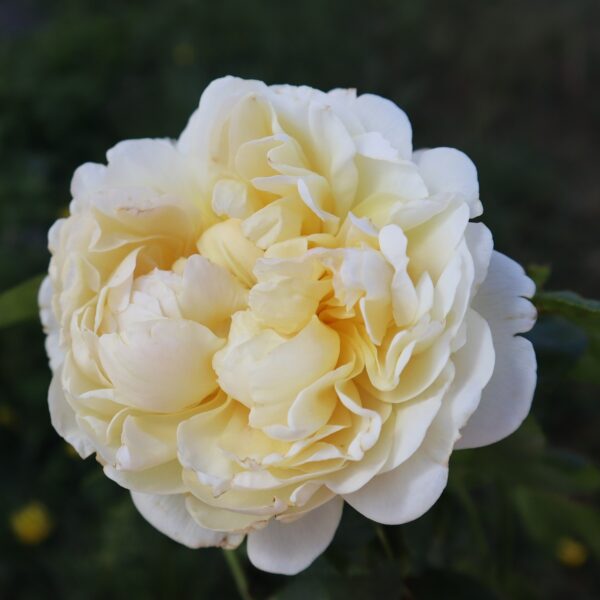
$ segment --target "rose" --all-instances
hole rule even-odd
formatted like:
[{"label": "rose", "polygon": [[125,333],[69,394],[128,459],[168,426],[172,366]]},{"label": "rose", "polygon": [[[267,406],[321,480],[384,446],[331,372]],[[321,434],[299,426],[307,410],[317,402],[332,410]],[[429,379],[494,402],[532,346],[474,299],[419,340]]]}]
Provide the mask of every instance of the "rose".
[{"label": "rose", "polygon": [[535,384],[535,358],[530,342],[515,334],[529,330],[536,316],[529,300],[535,287],[516,263],[493,250],[492,235],[483,224],[469,221],[481,215],[476,168],[463,153],[445,147],[413,153],[409,120],[397,106],[379,97],[339,89],[326,94],[306,87],[267,86],[260,82],[225,78],[210,84],[179,140],[123,141],[107,153],[108,165],[84,164],[74,174],[69,218],[59,220],[49,232],[50,269],[39,295],[53,377],[49,397],[52,424],[84,457],[95,453],[107,476],[130,490],[137,508],[159,531],[188,546],[237,546],[247,533],[249,559],[263,570],[291,574],[307,567],[330,543],[340,519],[344,501],[374,521],[395,525],[417,518],[431,507],[445,487],[451,450],[490,444],[515,431],[528,412]]}]

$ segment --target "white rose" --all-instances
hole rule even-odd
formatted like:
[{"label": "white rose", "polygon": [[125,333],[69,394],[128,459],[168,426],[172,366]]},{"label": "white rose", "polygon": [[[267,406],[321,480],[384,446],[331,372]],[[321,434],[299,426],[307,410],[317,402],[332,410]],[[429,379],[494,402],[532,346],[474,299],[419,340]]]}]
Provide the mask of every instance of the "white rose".
[{"label": "white rose", "polygon": [[413,153],[410,122],[400,108],[380,97],[339,89],[326,94],[306,87],[268,86],[260,82],[226,78],[211,83],[178,142],[145,139],[120,143],[107,153],[108,165],[84,164],[73,176],[70,216],[55,223],[48,237],[53,260],[39,297],[53,374],[49,398],[53,427],[85,457],[95,452],[107,476],[130,490],[136,507],[159,531],[188,546],[237,546],[247,534],[249,559],[260,569],[289,575],[307,567],[331,542],[345,502],[378,523],[399,524],[419,517],[435,503],[446,484],[451,450],[490,444],[513,432],[528,413],[536,379],[536,362],[530,342],[515,334],[531,329],[536,313],[528,300],[535,288],[518,264],[493,250],[492,236],[484,224],[469,221],[481,215],[476,168],[465,154],[447,147]]}]

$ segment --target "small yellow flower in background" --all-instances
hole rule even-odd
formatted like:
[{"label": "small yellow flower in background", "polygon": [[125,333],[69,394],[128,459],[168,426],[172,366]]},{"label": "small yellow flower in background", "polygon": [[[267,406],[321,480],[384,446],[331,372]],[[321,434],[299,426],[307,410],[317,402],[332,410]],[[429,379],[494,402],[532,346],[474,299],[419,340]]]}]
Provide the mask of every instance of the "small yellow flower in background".
[{"label": "small yellow flower in background", "polygon": [[14,410],[10,406],[6,404],[0,404],[0,426],[6,427],[10,427],[14,425],[16,419]]},{"label": "small yellow flower in background", "polygon": [[48,536],[52,529],[52,521],[49,513],[46,507],[41,503],[36,500],[27,504],[10,516],[10,526],[16,538],[22,543],[28,545],[36,545],[44,541]]},{"label": "small yellow flower in background", "polygon": [[556,555],[559,561],[563,564],[569,567],[579,567],[586,563],[588,557],[588,553],[586,547],[578,541],[571,538],[561,538],[557,544]]}]

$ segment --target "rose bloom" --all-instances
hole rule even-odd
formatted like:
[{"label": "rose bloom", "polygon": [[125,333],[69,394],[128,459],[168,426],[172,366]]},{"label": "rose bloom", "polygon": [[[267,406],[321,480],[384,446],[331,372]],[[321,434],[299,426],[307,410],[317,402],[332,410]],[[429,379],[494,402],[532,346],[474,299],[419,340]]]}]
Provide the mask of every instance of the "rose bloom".
[{"label": "rose bloom", "polygon": [[248,556],[254,565],[269,572],[293,574],[307,567],[332,541],[345,502],[370,519],[383,524],[401,524],[419,517],[435,503],[447,483],[449,457],[453,450],[490,444],[514,432],[528,413],[536,381],[536,362],[531,343],[517,334],[531,329],[536,313],[529,300],[535,287],[517,263],[493,250],[492,236],[484,224],[470,221],[482,214],[476,169],[468,156],[450,147],[413,152],[411,126],[405,114],[389,100],[347,89],[324,93],[307,87],[275,86],[228,77],[210,83],[179,140],[147,139],[121,142],[107,152],[107,165],[86,163],[74,172],[69,218],[58,220],[49,232],[50,268],[39,295],[53,377],[48,396],[53,427],[84,457],[95,453],[107,476],[130,491],[137,509],[155,528],[188,547],[235,547],[248,535]]}]

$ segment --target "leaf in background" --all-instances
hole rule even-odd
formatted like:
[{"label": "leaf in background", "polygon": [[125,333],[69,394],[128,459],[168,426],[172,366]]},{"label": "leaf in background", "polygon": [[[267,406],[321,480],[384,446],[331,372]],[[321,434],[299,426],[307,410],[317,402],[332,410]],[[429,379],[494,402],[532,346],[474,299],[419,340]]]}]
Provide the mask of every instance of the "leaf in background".
[{"label": "leaf in background", "polygon": [[600,301],[584,298],[574,292],[568,291],[557,291],[553,292],[541,292],[534,297],[534,303],[540,312],[549,312],[561,315],[584,325],[591,325],[600,326]]},{"label": "leaf in background", "polygon": [[571,536],[582,541],[589,547],[596,557],[600,560],[600,513],[586,504],[555,494],[534,490],[519,488],[512,494],[515,506],[522,519],[525,528],[531,537],[547,548],[556,549],[561,539],[567,536]]},{"label": "leaf in background", "polygon": [[542,289],[549,278],[551,273],[551,269],[550,265],[546,264],[542,264],[532,263],[527,266],[527,273],[531,278],[534,282],[539,293]]},{"label": "leaf in background", "polygon": [[541,431],[531,415],[516,432],[504,440],[491,446],[474,450],[462,450],[453,454],[450,475],[449,488],[452,492],[463,484],[473,488],[486,482],[494,482],[504,484],[509,489],[515,486],[520,486],[552,492],[568,494],[592,494],[600,491],[600,471],[589,460],[574,453],[548,447]]},{"label": "leaf in background", "polygon": [[39,310],[37,302],[37,296],[39,288],[45,275],[38,275],[6,291],[0,293],[0,328],[16,324],[23,321],[38,318]]},{"label": "leaf in background", "polygon": [[543,292],[535,295],[534,302],[541,315],[547,314],[567,319],[579,327],[587,336],[587,347],[578,362],[573,374],[579,380],[600,384],[600,301],[585,298],[573,292],[567,291],[559,291],[555,292]]}]

